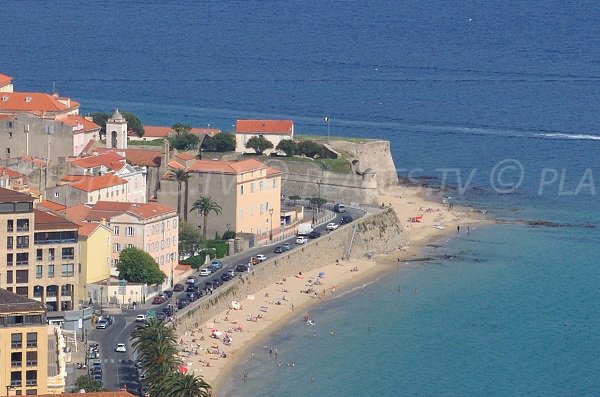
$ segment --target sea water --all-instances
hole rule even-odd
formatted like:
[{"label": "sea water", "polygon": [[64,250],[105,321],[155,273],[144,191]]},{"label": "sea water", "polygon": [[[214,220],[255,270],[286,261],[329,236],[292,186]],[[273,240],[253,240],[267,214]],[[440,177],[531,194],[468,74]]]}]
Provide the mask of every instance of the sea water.
[{"label": "sea water", "polygon": [[[434,198],[451,197],[453,202],[476,207],[501,223],[458,235],[422,253],[433,260],[404,264],[374,282],[311,310],[317,325],[308,328],[298,319],[271,335],[267,345],[278,347],[278,360],[271,359],[263,346],[256,346],[254,358],[234,369],[224,391],[225,396],[395,396],[399,395],[444,396],[593,396],[598,394],[599,278],[597,267],[600,215],[597,195],[600,188],[599,139],[600,12],[595,2],[464,2],[335,0],[331,1],[248,1],[221,2],[93,1],[4,2],[0,20],[0,72],[14,76],[17,91],[49,91],[53,89],[82,103],[82,111],[109,111],[116,107],[138,114],[147,125],[169,125],[180,122],[229,130],[237,118],[292,118],[299,132],[327,134],[323,116],[330,115],[331,134],[389,139],[399,174],[444,189]],[[527,225],[540,220],[553,227]]]}]

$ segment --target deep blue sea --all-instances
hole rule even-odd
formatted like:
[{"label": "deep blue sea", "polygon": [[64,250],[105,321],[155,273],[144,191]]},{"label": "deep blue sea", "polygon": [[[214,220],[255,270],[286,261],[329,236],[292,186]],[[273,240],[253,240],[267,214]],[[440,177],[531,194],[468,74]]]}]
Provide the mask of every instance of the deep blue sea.
[{"label": "deep blue sea", "polygon": [[[314,310],[316,337],[297,321],[270,337],[269,346],[277,346],[281,360],[296,364],[280,368],[257,346],[255,359],[234,370],[225,395],[230,396],[599,396],[600,392],[600,274],[598,266],[600,235],[600,110],[600,3],[589,1],[414,1],[341,0],[321,1],[264,0],[226,1],[4,1],[0,18],[0,72],[13,76],[17,90],[50,92],[54,84],[59,93],[81,101],[83,112],[119,109],[136,113],[148,125],[169,125],[180,122],[229,130],[237,118],[292,118],[301,133],[326,134],[323,115],[331,115],[331,134],[390,139],[397,169],[402,176],[428,177],[456,202],[487,210],[490,216],[507,222],[471,231],[424,253],[439,257],[431,262],[406,264],[392,274]],[[533,227],[522,222],[538,220],[557,223],[558,227]],[[248,382],[240,379],[247,370]]]}]

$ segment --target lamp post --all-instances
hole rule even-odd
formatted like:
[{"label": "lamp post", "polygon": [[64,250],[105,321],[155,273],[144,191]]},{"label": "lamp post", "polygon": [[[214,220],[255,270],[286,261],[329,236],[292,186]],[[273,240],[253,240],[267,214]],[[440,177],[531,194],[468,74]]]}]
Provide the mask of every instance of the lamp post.
[{"label": "lamp post", "polygon": [[272,207],[270,210],[269,208],[270,220],[270,240],[272,243],[273,239],[273,213],[274,211]]},{"label": "lamp post", "polygon": [[172,255],[170,256],[171,260],[171,280],[170,284],[171,290],[174,286],[174,269],[173,265],[174,259],[174,255]]},{"label": "lamp post", "polygon": [[328,143],[330,140],[330,117],[331,116],[327,115],[325,117],[324,115],[324,120],[327,126],[327,137]]},{"label": "lamp post", "polygon": [[11,385],[6,385],[6,389],[7,389],[6,395],[8,396],[10,395],[9,392],[11,389],[15,389],[15,387]]},{"label": "lamp post", "polygon": [[102,316],[103,312],[103,291],[104,287],[102,286],[100,286],[101,297],[100,302],[100,316]]}]

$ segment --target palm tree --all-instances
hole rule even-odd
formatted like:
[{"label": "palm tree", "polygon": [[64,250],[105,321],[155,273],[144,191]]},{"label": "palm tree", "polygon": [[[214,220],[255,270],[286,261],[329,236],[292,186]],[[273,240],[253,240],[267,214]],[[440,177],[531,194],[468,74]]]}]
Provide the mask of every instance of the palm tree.
[{"label": "palm tree", "polygon": [[181,191],[182,183],[185,183],[184,210],[184,220],[187,221],[187,216],[188,210],[187,212],[188,202],[188,185],[189,175],[186,169],[178,168],[173,171],[175,178],[178,183],[177,202],[177,213],[181,218]]},{"label": "palm tree", "polygon": [[208,397],[211,386],[204,381],[202,377],[189,374],[184,374],[178,373],[171,376],[168,381],[164,383],[159,394],[164,397]]},{"label": "palm tree", "polygon": [[212,212],[219,216],[222,212],[222,208],[219,204],[214,201],[209,197],[202,196],[194,202],[190,211],[191,212],[195,210],[199,211],[203,216],[203,239],[206,240],[207,228],[207,223],[208,215]]}]

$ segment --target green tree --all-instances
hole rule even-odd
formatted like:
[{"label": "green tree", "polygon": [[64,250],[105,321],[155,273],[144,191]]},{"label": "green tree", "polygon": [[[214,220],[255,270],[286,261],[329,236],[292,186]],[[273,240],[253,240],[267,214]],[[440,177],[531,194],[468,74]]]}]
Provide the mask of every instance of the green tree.
[{"label": "green tree", "polygon": [[[144,130],[143,125],[141,121],[138,116],[132,113],[128,112],[120,112],[123,117],[127,120],[127,126],[129,131],[134,131],[137,136],[141,138],[144,134]],[[106,132],[106,123],[108,119],[112,116],[112,113],[97,112],[89,114],[93,119],[93,122],[101,127],[100,134],[105,136]]]},{"label": "green tree", "polygon": [[262,155],[265,150],[273,148],[273,144],[270,141],[265,138],[261,136],[254,136],[250,138],[246,144],[246,148],[254,149],[257,154]]},{"label": "green tree", "polygon": [[185,222],[181,222],[179,226],[179,254],[186,257],[195,255],[202,247],[202,237],[198,229],[189,224]]},{"label": "green tree", "polygon": [[207,220],[210,213],[213,212],[217,215],[219,215],[222,213],[222,209],[220,205],[214,201],[209,197],[202,196],[197,200],[193,204],[190,212],[195,211],[199,211],[203,216],[203,240],[206,240],[207,228]]},{"label": "green tree", "polygon": [[301,197],[298,195],[292,195],[288,197],[288,198],[294,202],[294,205],[296,205],[296,202],[299,200],[301,200]]},{"label": "green tree", "polygon": [[276,148],[278,150],[284,151],[285,152],[287,157],[291,157],[295,155],[298,151],[298,146],[293,140],[289,139],[282,139],[278,144]]},{"label": "green tree", "polygon": [[314,158],[321,157],[323,153],[323,149],[322,145],[318,143],[311,140],[306,140],[301,142],[298,146],[298,153],[302,154],[308,157]]},{"label": "green tree", "polygon": [[223,240],[235,239],[236,235],[236,232],[234,231],[229,231],[229,230],[223,233],[222,237]]},{"label": "green tree", "polygon": [[142,324],[137,326],[131,334],[132,345],[145,374],[150,393],[154,395],[164,395],[163,391],[170,380],[177,372],[180,362],[177,358],[178,351],[175,330],[171,327],[167,327],[163,322],[153,318]]},{"label": "green tree", "polygon": [[146,252],[135,247],[129,247],[121,251],[117,268],[120,278],[134,283],[159,284],[165,281],[166,276],[160,269],[154,258]]},{"label": "green tree", "polygon": [[188,374],[175,373],[168,381],[164,383],[160,395],[164,397],[208,397],[211,386],[203,380],[200,376],[196,376]]},{"label": "green tree", "polygon": [[76,380],[75,385],[77,389],[77,392],[82,389],[89,393],[93,392],[97,392],[105,390],[99,382],[94,379],[89,375],[80,375]]},{"label": "green tree", "polygon": [[188,151],[197,150],[199,142],[199,137],[196,135],[191,133],[191,126],[181,123],[177,123],[172,126],[172,130],[176,133],[167,137],[170,147],[182,151]]},{"label": "green tree", "polygon": [[327,201],[326,199],[319,197],[313,197],[308,199],[308,200],[312,205],[316,205],[319,212],[320,212],[320,207],[326,203]]},{"label": "green tree", "polygon": [[182,183],[184,186],[184,211],[183,220],[187,222],[188,208],[188,203],[189,175],[187,170],[178,168],[173,171],[173,174],[178,184],[177,199],[177,214],[181,219],[181,197]]},{"label": "green tree", "polygon": [[221,152],[235,151],[236,146],[236,142],[235,135],[230,133],[224,132],[221,132],[212,137],[207,135],[204,139],[201,146],[203,150]]}]

